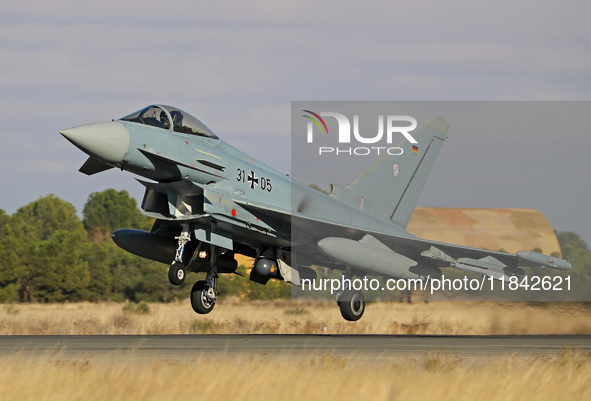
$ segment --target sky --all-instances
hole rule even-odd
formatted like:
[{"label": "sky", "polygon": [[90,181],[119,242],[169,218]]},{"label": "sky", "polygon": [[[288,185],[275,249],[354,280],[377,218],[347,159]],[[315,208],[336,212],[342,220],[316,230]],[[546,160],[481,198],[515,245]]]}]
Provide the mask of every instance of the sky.
[{"label": "sky", "polygon": [[[590,234],[591,218],[588,211],[591,187],[588,183],[591,160],[588,156],[591,101],[484,101],[310,102],[294,102],[292,109],[292,154],[291,176],[307,184],[313,183],[325,189],[332,183],[345,187],[382,157],[386,150],[377,155],[376,146],[385,148],[396,146],[405,138],[399,133],[392,134],[392,143],[388,145],[384,128],[382,141],[372,144],[358,143],[351,132],[351,143],[338,143],[340,130],[335,118],[329,115],[323,119],[327,125],[328,135],[318,129],[313,130],[313,143],[307,143],[307,124],[311,121],[303,116],[302,109],[317,112],[338,112],[346,116],[353,127],[357,115],[359,134],[366,138],[374,138],[378,131],[378,116],[395,115],[415,117],[419,126],[435,115],[442,116],[451,126],[419,200],[418,206],[439,207],[522,208],[539,210],[546,216],[555,229],[563,231],[574,231],[587,238]],[[402,156],[390,156],[386,163],[399,163],[399,172],[408,168]],[[369,193],[358,193],[375,202],[384,202]],[[425,148],[428,144],[419,142],[418,149]],[[338,149],[339,153],[327,152],[326,149]],[[402,122],[394,126],[409,125]]]},{"label": "sky", "polygon": [[[589,1],[365,1],[283,2],[267,1],[169,2],[143,1],[59,2],[24,1],[0,3],[0,137],[0,208],[10,213],[50,192],[73,203],[80,212],[90,193],[110,188],[125,190],[140,201],[144,191],[130,174],[112,170],[89,177],[77,172],[87,157],[58,134],[60,130],[87,123],[117,119],[152,103],[170,104],[201,118],[220,138],[280,171],[291,172],[290,131],[290,102],[304,100],[369,101],[591,101],[591,27],[588,23],[591,7]],[[575,231],[591,243],[591,222],[588,217],[589,181],[585,174],[591,167],[585,152],[591,141],[584,131],[573,136],[545,135],[535,146],[536,152],[518,153],[515,148],[502,157],[493,147],[517,142],[522,149],[537,138],[515,131],[512,138],[457,131],[453,142],[453,128],[463,124],[456,120],[418,205],[438,207],[531,207],[540,209],[558,231]],[[502,188],[494,189],[491,175],[501,159],[509,161],[520,158],[521,179],[505,169]],[[461,182],[480,183],[485,176],[487,185],[462,187]],[[542,184],[556,190],[535,192]]]}]

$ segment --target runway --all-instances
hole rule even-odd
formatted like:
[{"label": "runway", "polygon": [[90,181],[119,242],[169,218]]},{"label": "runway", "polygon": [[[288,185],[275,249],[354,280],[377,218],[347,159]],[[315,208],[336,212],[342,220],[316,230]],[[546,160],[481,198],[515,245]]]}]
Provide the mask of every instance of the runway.
[{"label": "runway", "polygon": [[441,336],[419,335],[111,335],[107,336],[0,336],[0,358],[21,358],[25,359],[44,358],[67,360],[89,359],[106,362],[127,361],[146,363],[157,361],[190,362],[202,359],[238,359],[253,358],[286,359],[327,355],[353,360],[357,359],[370,362],[391,361],[413,357],[421,357],[436,352],[468,360],[484,360],[504,356],[516,356],[524,358],[555,357],[566,347],[576,348],[583,352],[591,352],[591,336]]}]

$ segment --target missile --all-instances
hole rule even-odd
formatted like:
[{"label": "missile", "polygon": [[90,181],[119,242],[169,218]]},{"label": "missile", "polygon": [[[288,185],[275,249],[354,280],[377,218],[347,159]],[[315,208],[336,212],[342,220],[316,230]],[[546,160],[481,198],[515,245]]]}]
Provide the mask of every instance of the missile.
[{"label": "missile", "polygon": [[450,268],[451,267],[464,271],[474,273],[488,277],[491,277],[496,280],[510,282],[510,276],[505,275],[504,271],[494,268],[481,268],[477,266],[470,265],[462,263],[455,262],[450,264]]},{"label": "missile", "polygon": [[568,270],[572,268],[572,265],[566,260],[543,254],[530,251],[521,250],[516,253],[521,262],[522,261],[528,262],[525,264],[531,265],[537,267],[548,267],[561,270]]},{"label": "missile", "polygon": [[362,240],[358,241],[344,238],[332,237],[328,237],[323,239],[318,242],[318,248],[323,254],[341,264],[367,272],[371,274],[383,275],[398,279],[420,279],[424,277],[441,278],[441,271],[435,267],[418,263],[418,262],[407,257],[396,253],[370,235],[366,235]]}]

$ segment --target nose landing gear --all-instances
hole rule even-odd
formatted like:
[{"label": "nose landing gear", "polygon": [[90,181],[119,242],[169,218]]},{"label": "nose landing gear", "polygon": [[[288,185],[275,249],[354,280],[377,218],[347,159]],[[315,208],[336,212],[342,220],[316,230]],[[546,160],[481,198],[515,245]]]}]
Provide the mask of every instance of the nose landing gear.
[{"label": "nose landing gear", "polygon": [[182,229],[181,234],[177,237],[174,238],[178,240],[178,246],[174,260],[169,268],[168,275],[170,283],[177,286],[182,284],[185,280],[186,275],[186,271],[185,267],[182,262],[182,258],[184,251],[185,245],[191,240],[190,235],[190,225],[187,223],[182,223]]}]

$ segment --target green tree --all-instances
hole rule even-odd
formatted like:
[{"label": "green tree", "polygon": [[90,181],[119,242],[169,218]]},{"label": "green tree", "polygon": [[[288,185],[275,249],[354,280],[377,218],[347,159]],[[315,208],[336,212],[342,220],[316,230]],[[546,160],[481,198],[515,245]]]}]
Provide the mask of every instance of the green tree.
[{"label": "green tree", "polygon": [[11,226],[8,218],[2,218],[3,210],[0,214],[0,231],[0,302],[13,302],[18,300],[19,286],[19,275],[21,268],[19,262],[17,251],[19,244]]},{"label": "green tree", "polygon": [[91,237],[95,238],[96,236],[109,235],[111,232],[121,228],[135,228],[145,230],[149,230],[152,224],[152,219],[142,215],[134,198],[130,197],[127,191],[117,191],[113,189],[107,189],[107,190],[90,194],[83,210],[83,220],[84,226]]},{"label": "green tree", "polygon": [[573,232],[556,232],[557,237],[561,248],[562,257],[569,261],[573,266],[572,273],[573,277],[580,280],[591,280],[591,253],[586,242],[577,234]]},{"label": "green tree", "polygon": [[77,291],[87,287],[90,281],[90,273],[88,265],[83,259],[83,254],[89,245],[86,232],[79,230],[73,232],[62,230],[57,230],[46,240],[40,242],[36,256],[34,268],[35,280],[35,290],[34,295],[36,299],[56,301],[62,301],[68,299],[72,299],[72,295]]},{"label": "green tree", "polygon": [[14,214],[11,220],[12,236],[15,240],[14,247],[18,262],[16,272],[20,286],[21,299],[28,301],[38,300],[51,301],[60,301],[68,299],[76,291],[86,286],[90,279],[88,264],[81,258],[89,245],[86,233],[73,205],[52,195],[48,195],[21,208]]},{"label": "green tree", "polygon": [[13,222],[21,227],[25,236],[35,236],[37,240],[43,241],[46,240],[59,230],[70,231],[74,232],[83,229],[83,227],[72,204],[61,199],[52,194],[50,194],[16,210]]},{"label": "green tree", "polygon": [[72,300],[78,301],[82,300],[93,301],[108,300],[112,298],[113,278],[111,271],[109,262],[110,258],[109,248],[113,248],[110,239],[106,239],[101,243],[91,242],[82,256],[82,259],[88,263],[90,276],[88,285],[83,288],[78,289],[72,296]]},{"label": "green tree", "polygon": [[9,221],[10,220],[10,216],[6,214],[4,210],[2,209],[0,209],[0,227],[4,227]]},{"label": "green tree", "polygon": [[272,279],[268,281],[266,285],[261,285],[247,279],[245,281],[246,291],[244,295],[247,300],[262,300],[285,299],[290,299],[291,295],[291,285],[283,281]]}]

